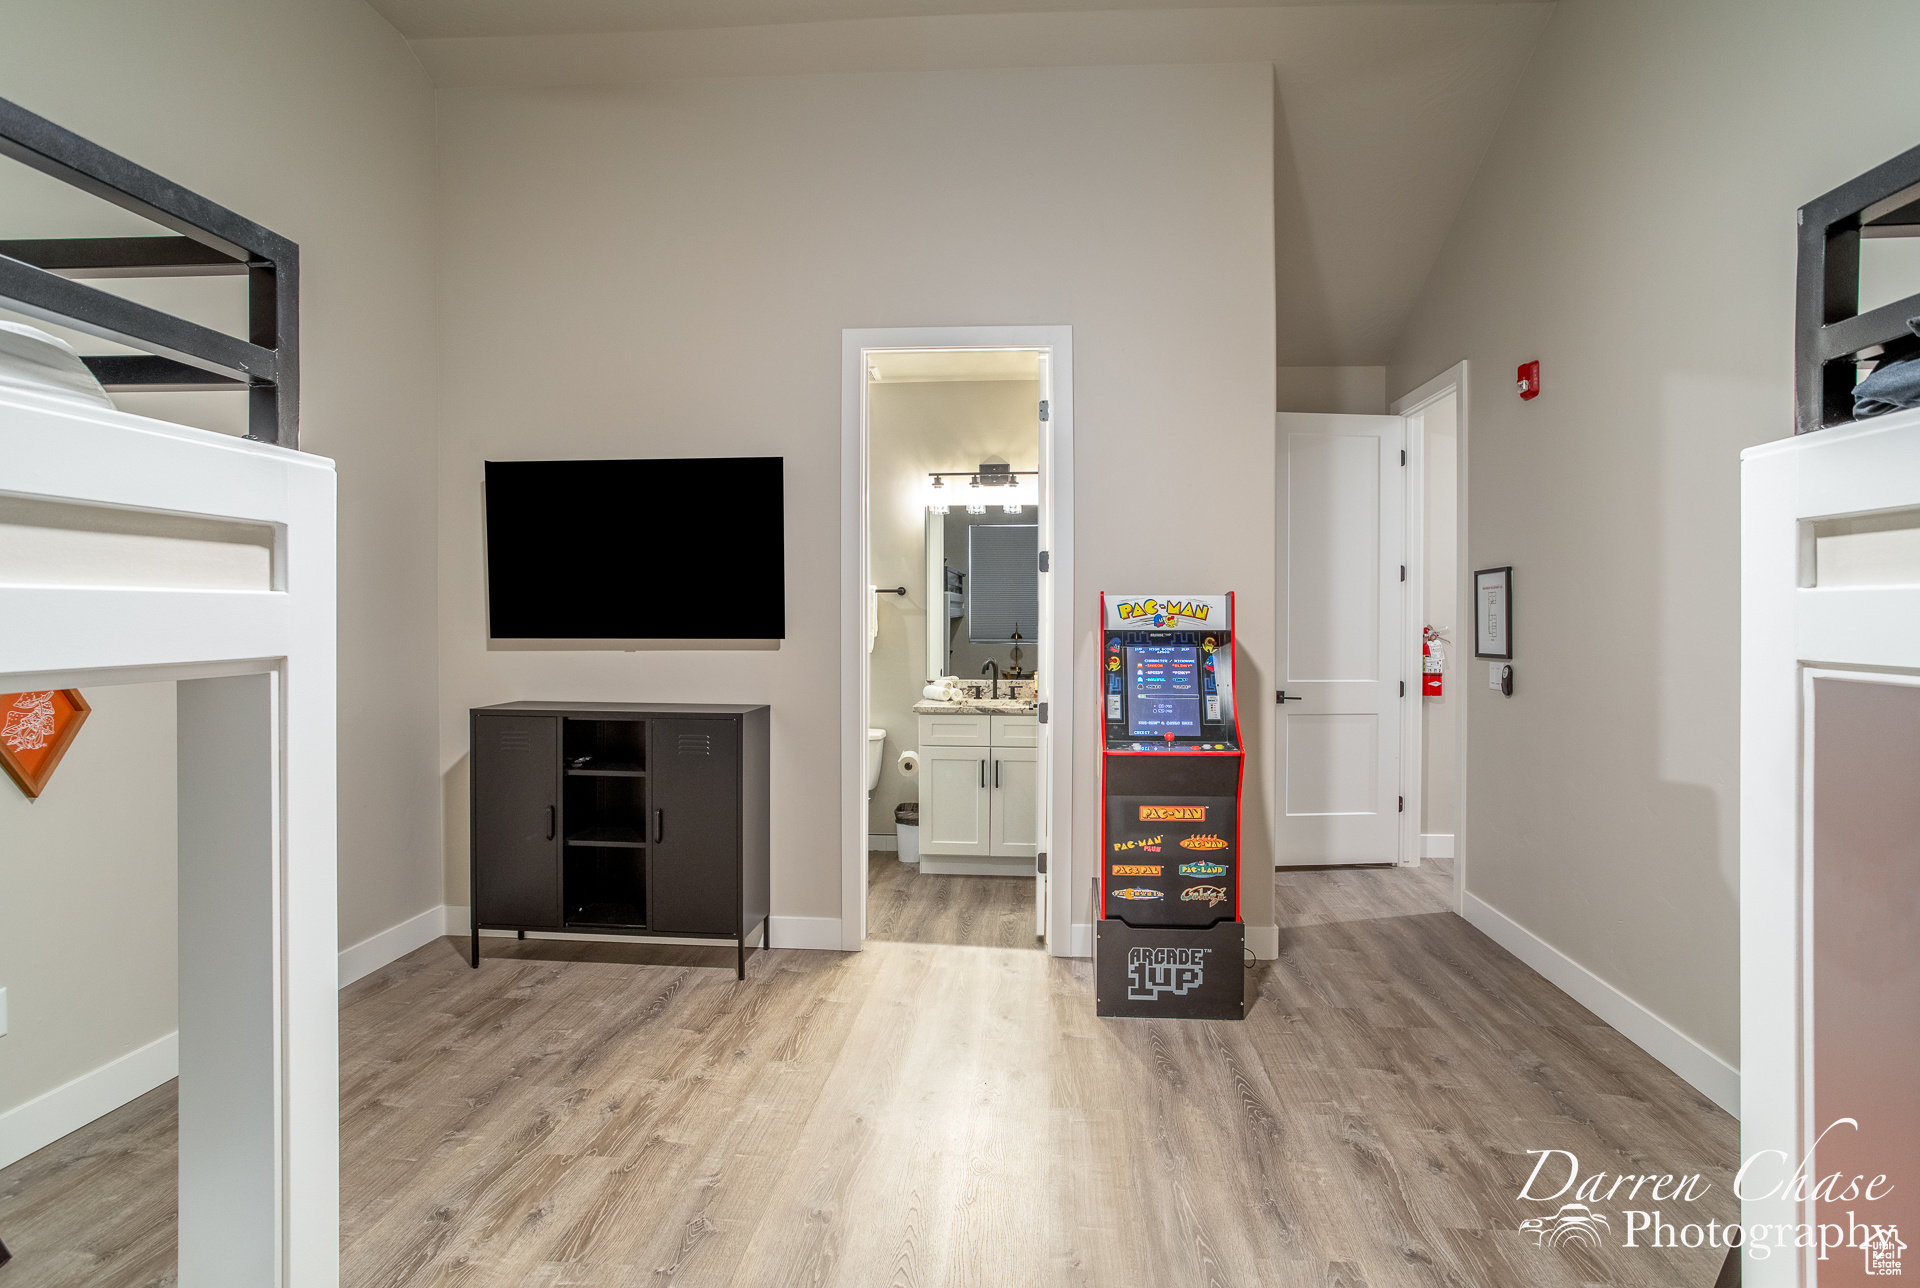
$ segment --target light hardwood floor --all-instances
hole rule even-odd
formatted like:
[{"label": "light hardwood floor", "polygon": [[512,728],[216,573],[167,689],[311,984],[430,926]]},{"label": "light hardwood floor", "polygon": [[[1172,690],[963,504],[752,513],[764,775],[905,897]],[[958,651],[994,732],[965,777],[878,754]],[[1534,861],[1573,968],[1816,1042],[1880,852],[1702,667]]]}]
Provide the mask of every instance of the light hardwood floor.
[{"label": "light hardwood floor", "polygon": [[[998,916],[952,907],[965,888],[878,865],[875,925],[908,940],[962,925],[988,945],[874,940],[862,954],[785,951],[750,958],[747,982],[733,981],[730,951],[495,940],[480,972],[469,971],[454,940],[436,942],[347,989],[343,998],[343,1283],[353,1286],[766,1285],[1550,1285],[1712,1285],[1721,1257],[1707,1250],[1623,1248],[1622,1204],[1595,1204],[1613,1219],[1607,1248],[1535,1248],[1517,1223],[1558,1207],[1515,1200],[1539,1148],[1574,1150],[1584,1171],[1702,1173],[1713,1188],[1695,1204],[1663,1204],[1666,1219],[1727,1220],[1738,1135],[1734,1121],[1445,908],[1445,869],[1281,873],[1282,959],[1249,972],[1261,998],[1245,1023],[1096,1020],[1089,962],[1053,959],[1019,939],[999,947],[1019,901],[1008,893]],[[162,1089],[0,1173],[0,1233],[17,1253],[0,1286],[164,1284],[170,1277],[172,1091]]]}]

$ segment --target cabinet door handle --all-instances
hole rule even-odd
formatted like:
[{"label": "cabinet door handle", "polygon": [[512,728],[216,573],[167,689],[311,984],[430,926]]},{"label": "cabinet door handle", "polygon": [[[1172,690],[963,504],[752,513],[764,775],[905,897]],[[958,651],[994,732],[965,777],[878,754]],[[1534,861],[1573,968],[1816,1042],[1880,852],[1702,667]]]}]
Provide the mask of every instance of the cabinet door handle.
[{"label": "cabinet door handle", "polygon": [[547,808],[548,817],[547,824],[546,840],[550,841],[555,839],[557,816],[556,806],[550,804]]},{"label": "cabinet door handle", "polygon": [[986,760],[982,759],[979,763],[980,771],[980,787],[984,789],[986,786]]},{"label": "cabinet door handle", "polygon": [[996,758],[994,762],[994,788],[997,790],[1000,786],[1000,761]]},{"label": "cabinet door handle", "polygon": [[653,840],[657,843],[662,841],[664,830],[664,809],[655,809],[654,814],[654,835]]}]

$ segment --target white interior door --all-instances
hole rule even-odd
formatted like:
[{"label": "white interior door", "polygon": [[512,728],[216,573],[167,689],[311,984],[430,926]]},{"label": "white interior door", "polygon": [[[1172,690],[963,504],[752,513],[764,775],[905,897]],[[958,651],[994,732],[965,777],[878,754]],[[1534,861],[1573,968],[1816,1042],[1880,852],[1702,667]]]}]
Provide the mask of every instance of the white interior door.
[{"label": "white interior door", "polygon": [[922,746],[921,850],[924,855],[982,857],[990,855],[990,790],[987,784],[993,748],[985,747]]},{"label": "white interior door", "polygon": [[[1047,768],[1052,764],[1050,724],[1038,725],[1032,775],[1033,846],[1018,852],[1037,855],[1049,851],[1051,776]],[[1050,409],[1052,404],[1051,353],[1041,352],[1038,362],[1039,372],[1039,497],[1047,496],[1045,485],[1052,470],[1050,422]],[[1050,676],[1056,637],[1051,598],[1044,574],[1041,578],[1034,673],[1036,677]],[[1035,878],[1035,937],[1046,938],[1049,875],[1036,859]],[[1040,548],[1045,553],[1054,549],[1054,515],[1045,507],[1040,514]],[[1040,701],[1049,701],[1049,694],[1036,685],[1036,693]]]},{"label": "white interior door", "polygon": [[1276,682],[1280,708],[1275,722],[1278,801],[1281,807],[1276,866],[1399,861],[1402,633],[1405,546],[1404,423],[1401,417],[1288,413],[1277,415]]}]

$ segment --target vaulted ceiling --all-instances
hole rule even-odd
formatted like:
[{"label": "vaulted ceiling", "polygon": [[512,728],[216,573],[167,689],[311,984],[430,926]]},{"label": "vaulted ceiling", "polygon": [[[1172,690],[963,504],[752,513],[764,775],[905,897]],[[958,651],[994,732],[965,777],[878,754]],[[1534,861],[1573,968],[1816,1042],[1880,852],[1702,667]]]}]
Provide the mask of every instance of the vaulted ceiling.
[{"label": "vaulted ceiling", "polygon": [[1553,6],[1528,0],[1469,3],[1188,3],[1184,0],[538,0],[369,0],[405,35],[438,85],[615,85],[665,78],[988,67],[1271,62],[1276,74],[1276,263],[1280,365],[1383,364],[1421,289]]}]

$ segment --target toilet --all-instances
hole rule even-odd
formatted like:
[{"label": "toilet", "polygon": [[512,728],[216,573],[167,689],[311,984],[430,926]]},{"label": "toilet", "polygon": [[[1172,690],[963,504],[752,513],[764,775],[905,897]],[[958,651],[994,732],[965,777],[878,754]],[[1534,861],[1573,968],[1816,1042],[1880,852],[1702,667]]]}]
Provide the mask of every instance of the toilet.
[{"label": "toilet", "polygon": [[886,733],[884,729],[870,728],[867,737],[867,791],[870,796],[877,786],[880,774]]}]

